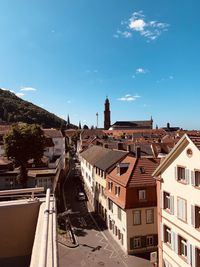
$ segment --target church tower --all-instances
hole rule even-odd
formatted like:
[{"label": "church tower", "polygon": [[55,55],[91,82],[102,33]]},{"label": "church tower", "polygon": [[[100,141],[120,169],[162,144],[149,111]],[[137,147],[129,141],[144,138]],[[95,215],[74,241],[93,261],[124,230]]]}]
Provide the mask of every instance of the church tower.
[{"label": "church tower", "polygon": [[107,130],[110,128],[110,104],[107,96],[105,102],[104,118],[104,129]]}]

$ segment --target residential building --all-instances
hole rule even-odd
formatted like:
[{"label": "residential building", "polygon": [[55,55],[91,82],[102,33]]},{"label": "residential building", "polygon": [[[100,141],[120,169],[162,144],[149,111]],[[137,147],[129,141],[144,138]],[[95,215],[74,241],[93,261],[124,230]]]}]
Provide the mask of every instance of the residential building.
[{"label": "residential building", "polygon": [[101,214],[106,221],[106,208],[107,203],[105,194],[106,182],[105,177],[106,179],[106,174],[107,170],[115,164],[119,160],[125,156],[128,152],[107,149],[103,147],[99,146],[91,146],[80,154],[81,171],[85,185],[85,189],[92,208],[96,211]]},{"label": "residential building", "polygon": [[176,145],[152,175],[156,178],[157,183],[158,217],[159,254],[159,267],[200,267],[200,203],[199,205],[200,194],[200,135],[185,134]]},{"label": "residential building", "polygon": [[128,155],[122,160],[118,162],[108,174],[106,178],[107,183],[106,188],[106,193],[108,201],[108,227],[112,235],[127,254],[134,254],[155,251],[157,248],[157,210],[156,187],[155,180],[151,177],[152,173],[159,164],[159,159],[149,158],[141,158],[138,150],[137,157],[135,157]]},{"label": "residential building", "polygon": [[53,163],[54,162],[59,158],[61,158],[62,163],[62,167],[64,170],[65,166],[65,138],[60,130],[55,129],[51,128],[52,129],[43,129],[44,134],[47,139],[49,139],[49,142],[47,142],[44,152],[44,156],[47,156],[50,160],[50,164],[52,160]]}]

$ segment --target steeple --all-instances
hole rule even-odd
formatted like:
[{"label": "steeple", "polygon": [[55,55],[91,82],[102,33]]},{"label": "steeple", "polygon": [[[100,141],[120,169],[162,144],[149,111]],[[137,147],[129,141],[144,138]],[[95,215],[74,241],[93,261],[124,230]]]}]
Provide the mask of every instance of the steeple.
[{"label": "steeple", "polygon": [[110,123],[111,125],[110,120],[110,104],[107,96],[105,102],[104,106],[105,104],[104,115],[104,129],[107,130],[110,128]]}]

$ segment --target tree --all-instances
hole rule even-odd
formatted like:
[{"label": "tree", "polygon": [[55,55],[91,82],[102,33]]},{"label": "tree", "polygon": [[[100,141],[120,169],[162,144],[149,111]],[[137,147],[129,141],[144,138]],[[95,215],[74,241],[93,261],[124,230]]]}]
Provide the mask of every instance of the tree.
[{"label": "tree", "polygon": [[33,159],[36,164],[39,163],[43,155],[45,140],[43,133],[39,125],[34,124],[30,125],[26,124],[17,125],[12,127],[4,137],[4,141],[5,151],[7,157],[13,160],[15,164],[15,166],[20,168],[20,172],[17,180],[21,183],[24,188],[27,184],[27,166],[28,160]]},{"label": "tree", "polygon": [[89,129],[89,128],[86,124],[85,126],[84,124],[83,129]]}]

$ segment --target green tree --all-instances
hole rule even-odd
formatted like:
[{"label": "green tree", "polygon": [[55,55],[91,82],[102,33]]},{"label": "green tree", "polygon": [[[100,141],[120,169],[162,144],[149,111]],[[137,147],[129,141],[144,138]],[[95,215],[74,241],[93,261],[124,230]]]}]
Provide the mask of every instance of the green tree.
[{"label": "green tree", "polygon": [[4,137],[4,142],[5,150],[7,157],[13,160],[15,164],[15,166],[20,168],[20,173],[17,180],[21,183],[23,187],[27,187],[27,166],[28,160],[33,159],[36,164],[40,162],[41,158],[43,155],[45,140],[43,133],[39,125],[34,124],[30,125],[26,124],[20,124],[22,125],[13,126]]}]

